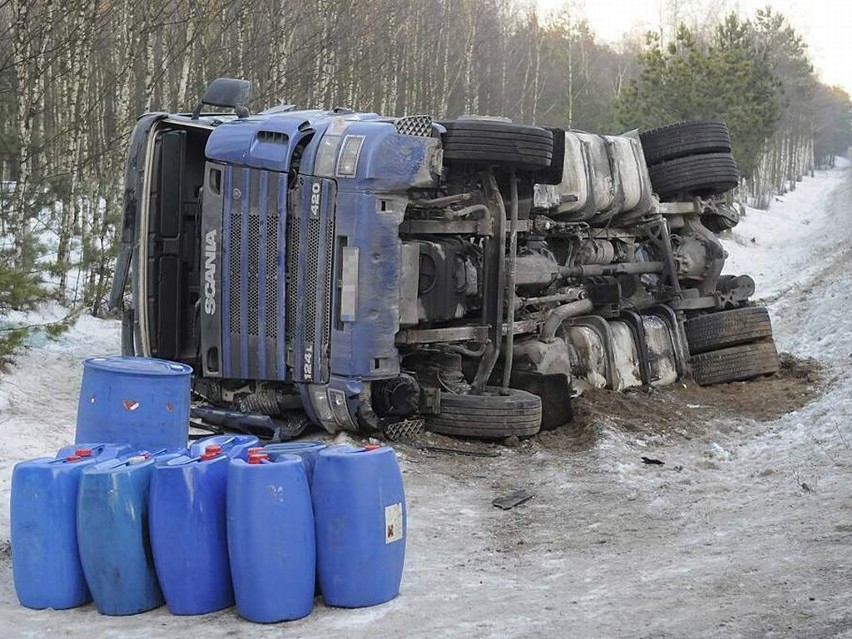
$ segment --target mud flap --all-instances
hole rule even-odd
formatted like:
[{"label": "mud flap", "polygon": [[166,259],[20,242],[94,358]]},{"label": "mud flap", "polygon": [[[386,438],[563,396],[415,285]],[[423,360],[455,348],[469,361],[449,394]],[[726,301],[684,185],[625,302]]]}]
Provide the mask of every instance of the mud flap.
[{"label": "mud flap", "polygon": [[124,310],[122,315],[121,334],[121,354],[127,356],[136,356],[135,346],[134,323],[134,311],[132,307]]},{"label": "mud flap", "polygon": [[541,430],[546,431],[555,429],[568,423],[573,420],[572,395],[572,386],[570,378],[564,373],[543,374],[539,373],[514,370],[511,375],[510,386],[540,396],[542,404],[542,415]]}]

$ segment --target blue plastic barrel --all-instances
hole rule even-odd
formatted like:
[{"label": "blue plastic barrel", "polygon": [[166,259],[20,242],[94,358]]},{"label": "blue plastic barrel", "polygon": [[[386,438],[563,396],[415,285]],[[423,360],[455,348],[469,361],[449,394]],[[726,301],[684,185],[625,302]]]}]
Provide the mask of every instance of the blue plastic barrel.
[{"label": "blue plastic barrel", "polygon": [[84,369],[78,410],[75,442],[104,442],[129,444],[140,449],[163,448],[174,450],[183,449],[187,445],[190,403],[190,377],[193,369],[183,364],[150,358],[114,356],[90,358],[83,361]]},{"label": "blue plastic barrel", "polygon": [[76,455],[79,456],[96,458],[101,461],[118,457],[123,454],[132,452],[133,448],[129,445],[125,444],[104,443],[80,443],[60,448],[56,455],[57,459]]},{"label": "blue plastic barrel", "polygon": [[165,603],[157,580],[151,551],[148,523],[150,481],[157,457],[149,454],[130,454],[114,459],[95,463],[83,472],[80,482],[77,515],[77,533],[81,564],[90,590],[99,612],[109,615],[131,615],[155,608]]},{"label": "blue plastic barrel", "polygon": [[250,435],[217,435],[200,439],[191,445],[189,449],[189,457],[198,457],[202,455],[207,447],[211,445],[217,445],[221,447],[221,452],[231,458],[237,458],[246,459],[248,449],[259,446],[259,440],[256,436]]},{"label": "blue plastic barrel", "polygon": [[297,441],[295,442],[283,442],[266,445],[263,450],[273,461],[283,455],[296,455],[302,458],[306,469],[309,485],[311,485],[313,480],[313,473],[317,456],[321,450],[325,449],[328,445],[323,442],[317,441]]},{"label": "blue plastic barrel", "polygon": [[296,456],[282,456],[276,461],[253,464],[237,459],[230,461],[227,490],[227,531],[230,560],[237,610],[242,617],[253,622],[266,623],[297,619],[307,616],[312,610],[315,585],[315,551],[314,522],[306,473],[302,460]]},{"label": "blue plastic barrel", "polygon": [[150,538],[157,575],[167,605],[172,614],[181,615],[204,614],[232,606],[234,599],[229,562],[226,532],[226,493],[229,457],[224,452],[210,456],[203,455],[196,457],[180,456],[158,463],[153,470],[150,497]]},{"label": "blue plastic barrel", "polygon": [[61,458],[40,458],[17,463],[13,470],[11,496],[11,546],[13,578],[18,599],[23,606],[38,609],[48,608],[65,609],[88,603],[91,599],[79,557],[76,524],[78,492],[82,471],[96,462],[94,457],[65,456]]},{"label": "blue plastic barrel", "polygon": [[317,556],[320,585],[324,600],[328,605],[342,607],[359,607],[377,605],[398,596],[404,563],[407,511],[401,474],[394,450],[388,447],[358,449],[346,446],[332,446],[317,455],[312,493],[316,523]]}]

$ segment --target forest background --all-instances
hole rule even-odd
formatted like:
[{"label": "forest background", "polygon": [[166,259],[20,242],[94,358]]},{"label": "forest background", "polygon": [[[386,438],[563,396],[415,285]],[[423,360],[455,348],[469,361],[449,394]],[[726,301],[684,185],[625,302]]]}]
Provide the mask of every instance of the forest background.
[{"label": "forest background", "polygon": [[[802,175],[846,153],[852,142],[852,106],[845,90],[823,84],[815,72],[805,42],[786,17],[767,8],[750,15],[704,11],[702,22],[681,23],[675,0],[656,30],[612,44],[602,42],[571,4],[544,15],[533,0],[316,0],[310,3],[281,0],[0,0],[0,360],[26,341],[34,331],[61,332],[81,311],[104,315],[120,227],[127,142],[137,115],[147,110],[190,111],[209,81],[218,76],[242,77],[253,82],[252,111],[280,104],[328,108],[340,106],[398,116],[423,113],[447,118],[465,114],[501,115],[520,122],[613,134],[691,119],[721,118],[729,124],[742,181],[736,197],[754,207],[767,208],[773,196],[793,188]],[[52,298],[68,312],[40,326],[14,320],[15,314]]]}]

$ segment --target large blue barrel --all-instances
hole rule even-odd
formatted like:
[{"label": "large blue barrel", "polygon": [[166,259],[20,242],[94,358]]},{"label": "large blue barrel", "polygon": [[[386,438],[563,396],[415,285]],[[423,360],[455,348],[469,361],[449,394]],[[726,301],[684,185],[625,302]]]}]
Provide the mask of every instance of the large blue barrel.
[{"label": "large blue barrel", "polygon": [[125,443],[141,449],[164,448],[175,450],[183,448],[187,445],[190,403],[190,377],[192,369],[184,364],[149,358],[114,356],[85,359],[78,411],[75,442],[102,442]]},{"label": "large blue barrel", "polygon": [[173,614],[180,615],[203,614],[233,606],[234,598],[229,563],[226,533],[226,494],[229,456],[220,453],[209,458],[181,456],[158,463],[153,472],[150,497],[150,537],[156,571],[166,603]]},{"label": "large blue barrel", "polygon": [[80,482],[77,515],[77,532],[80,557],[86,580],[99,612],[109,615],[130,615],[156,608],[164,603],[157,579],[151,551],[148,524],[150,481],[156,458],[150,455],[135,454],[93,464],[83,472]]},{"label": "large blue barrel", "polygon": [[318,455],[314,472],[313,500],[316,523],[317,556],[320,584],[324,600],[328,605],[342,607],[358,607],[376,605],[394,598],[399,592],[404,562],[407,511],[401,474],[394,450],[388,447],[360,449],[344,446],[334,446],[326,449]]},{"label": "large blue barrel", "polygon": [[231,570],[238,613],[252,622],[269,623],[306,617],[312,610],[315,587],[315,551],[314,522],[306,473],[302,460],[296,456],[283,456],[276,461],[253,464],[237,459],[230,461],[227,491],[227,528]]},{"label": "large blue barrel", "polygon": [[26,607],[40,609],[46,608],[65,609],[88,603],[91,599],[79,558],[76,525],[78,490],[82,471],[96,461],[94,457],[84,458],[66,456],[62,458],[40,458],[18,463],[13,470],[11,502],[11,549],[14,584],[20,603]]},{"label": "large blue barrel", "polygon": [[237,458],[246,459],[248,449],[259,446],[259,440],[256,436],[250,435],[217,435],[203,438],[192,444],[189,449],[189,457],[198,457],[202,455],[207,447],[215,444],[221,448],[221,452],[231,458]]},{"label": "large blue barrel", "polygon": [[318,441],[297,441],[293,442],[283,442],[266,445],[263,450],[273,461],[283,455],[297,455],[302,458],[306,469],[309,485],[311,485],[313,480],[313,474],[316,458],[320,451],[326,448],[328,444]]}]

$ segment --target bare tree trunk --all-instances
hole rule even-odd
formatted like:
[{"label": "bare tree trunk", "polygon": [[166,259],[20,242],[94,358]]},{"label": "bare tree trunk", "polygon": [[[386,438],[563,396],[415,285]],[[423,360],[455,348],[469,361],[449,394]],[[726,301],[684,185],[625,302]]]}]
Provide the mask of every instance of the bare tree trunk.
[{"label": "bare tree trunk", "polygon": [[51,0],[46,0],[44,16],[33,14],[34,3],[27,0],[10,0],[11,15],[12,55],[19,97],[16,102],[16,130],[19,145],[18,156],[18,174],[13,193],[8,229],[13,241],[12,264],[19,269],[23,264],[28,222],[30,214],[31,186],[35,164],[34,131],[39,125],[39,117],[43,112],[44,78],[45,53],[48,41],[46,35],[52,27],[53,7]]},{"label": "bare tree trunk", "polygon": [[199,27],[198,20],[199,9],[197,0],[188,0],[189,11],[187,21],[185,46],[184,46],[179,79],[178,84],[177,99],[176,104],[172,107],[183,108],[187,108],[189,104],[188,88],[190,69],[195,60],[193,54],[195,47],[194,45],[197,31]]},{"label": "bare tree trunk", "polygon": [[72,14],[74,20],[70,28],[74,38],[69,43],[67,59],[69,72],[66,90],[67,101],[61,100],[60,110],[69,113],[68,140],[66,150],[70,163],[69,195],[68,206],[63,206],[59,234],[57,261],[60,273],[60,291],[64,296],[67,286],[67,272],[70,265],[70,247],[72,235],[79,222],[80,202],[80,188],[83,170],[82,166],[84,142],[84,130],[83,123],[89,102],[89,93],[85,86],[96,19],[94,8],[89,6],[84,2],[79,2],[76,13]]}]

